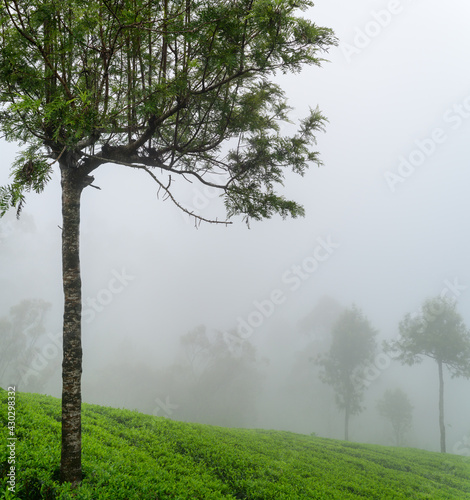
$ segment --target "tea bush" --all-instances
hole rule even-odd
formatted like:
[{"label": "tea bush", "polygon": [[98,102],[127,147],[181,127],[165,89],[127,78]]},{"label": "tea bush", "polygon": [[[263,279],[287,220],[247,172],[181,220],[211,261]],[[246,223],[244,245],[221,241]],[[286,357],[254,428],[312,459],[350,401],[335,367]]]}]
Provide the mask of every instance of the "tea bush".
[{"label": "tea bush", "polygon": [[[321,499],[470,499],[470,463],[463,457],[409,449],[360,444],[278,431],[233,429],[179,422],[126,410],[83,404],[82,439],[83,483],[75,492],[58,481],[60,457],[60,400],[43,395],[19,393],[17,397],[17,414],[16,425],[17,483],[14,497],[6,490],[7,450],[5,445],[0,451],[0,490],[3,498],[34,499],[130,500],[145,499],[209,500],[224,499],[276,500]],[[6,429],[7,415],[6,409],[7,393],[0,388],[2,429]]]}]

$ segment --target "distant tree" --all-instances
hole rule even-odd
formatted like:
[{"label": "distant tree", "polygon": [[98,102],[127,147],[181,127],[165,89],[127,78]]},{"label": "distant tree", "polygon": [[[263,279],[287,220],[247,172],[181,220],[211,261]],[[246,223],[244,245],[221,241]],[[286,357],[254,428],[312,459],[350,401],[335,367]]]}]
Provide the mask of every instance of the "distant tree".
[{"label": "distant tree", "polygon": [[418,315],[406,314],[399,326],[400,337],[396,340],[384,343],[384,350],[390,353],[403,364],[412,365],[419,363],[426,357],[434,359],[438,366],[439,380],[439,412],[440,448],[442,453],[446,453],[446,444],[444,414],[444,383],[443,366],[447,367],[453,377],[461,377],[470,378],[470,333],[456,309],[456,303],[444,297],[429,298],[424,302]]},{"label": "distant tree", "polygon": [[325,295],[320,298],[308,315],[303,318],[299,323],[299,327],[301,331],[317,339],[322,340],[328,337],[331,333],[332,327],[340,315],[344,312],[345,308],[335,299]]},{"label": "distant tree", "polygon": [[197,377],[204,369],[210,361],[210,359],[213,355],[211,352],[211,342],[208,336],[206,327],[204,325],[200,325],[181,337],[180,344],[183,348],[187,360],[191,368],[193,375]]},{"label": "distant tree", "polygon": [[256,399],[260,389],[262,374],[255,349],[249,340],[238,337],[235,330],[227,335],[217,331],[210,331],[204,326],[199,326],[181,337],[181,355],[179,361],[169,368],[166,374],[167,386],[165,390],[170,400],[179,405],[174,414],[175,418],[217,425],[236,426],[253,425],[256,414]]},{"label": "distant tree", "polygon": [[411,404],[406,394],[400,389],[396,389],[394,390],[387,390],[382,399],[378,401],[377,408],[381,416],[390,421],[393,429],[395,444],[397,446],[402,446],[405,433],[411,428],[413,406]]},{"label": "distant tree", "polygon": [[318,356],[317,361],[321,368],[320,377],[322,381],[332,386],[336,394],[336,402],[339,408],[345,411],[344,430],[344,439],[349,440],[349,419],[351,415],[359,414],[362,410],[361,403],[365,386],[365,369],[373,359],[376,351],[376,337],[377,331],[372,327],[367,319],[357,307],[353,307],[344,311],[335,324],[332,331],[332,342],[329,350],[326,354]]},{"label": "distant tree", "polygon": [[[286,336],[284,331],[291,326],[286,324],[282,329],[278,327],[278,338],[274,338],[275,330],[270,332],[270,336],[273,354],[277,351],[278,365],[271,368],[273,375],[270,379],[278,378],[275,388],[277,395],[277,399],[283,400],[283,412],[277,412],[272,418],[279,418],[279,425],[296,424],[299,431],[310,428],[325,436],[334,434],[334,424],[332,416],[337,413],[334,397],[329,387],[318,378],[318,367],[315,363],[318,356],[328,348],[331,342],[331,333],[333,326],[345,309],[342,305],[333,298],[328,296],[322,296],[315,303],[309,312],[298,322],[298,329],[302,336],[298,339],[304,345],[291,353],[291,347],[299,342],[292,343],[292,336]],[[292,363],[286,363],[286,355],[292,356]],[[284,370],[286,366],[290,367],[288,371]]]},{"label": "distant tree", "polygon": [[288,121],[289,108],[283,90],[271,80],[275,74],[298,72],[304,65],[321,65],[319,54],[337,43],[332,31],[297,15],[314,4],[309,0],[165,0],[159,3],[146,0],[17,0],[0,2],[0,130],[3,138],[25,145],[12,167],[12,183],[0,189],[0,214],[12,207],[21,212],[27,191],[42,192],[56,167],[60,170],[62,193],[62,260],[64,299],[61,481],[77,486],[81,481],[81,385],[82,363],[81,323],[81,282],[79,242],[81,192],[94,183],[93,173],[104,164],[120,165],[144,173],[175,205],[198,220],[204,220],[177,201],[174,178],[187,179],[218,189],[225,201],[228,217],[239,215],[257,221],[279,213],[282,217],[303,215],[302,206],[278,194],[275,188],[282,183],[287,169],[303,175],[310,163],[321,162],[313,148],[316,133],[324,128],[325,119],[317,109],[300,122],[299,131],[290,137],[281,133],[279,123]]},{"label": "distant tree", "polygon": [[31,378],[32,364],[39,353],[39,348],[41,344],[41,339],[45,333],[45,318],[51,304],[39,299],[34,300],[24,300],[16,306],[11,307],[8,316],[0,318],[0,385],[17,384],[22,390],[39,391],[47,381],[47,375],[50,375],[50,370],[41,370],[35,377]]}]

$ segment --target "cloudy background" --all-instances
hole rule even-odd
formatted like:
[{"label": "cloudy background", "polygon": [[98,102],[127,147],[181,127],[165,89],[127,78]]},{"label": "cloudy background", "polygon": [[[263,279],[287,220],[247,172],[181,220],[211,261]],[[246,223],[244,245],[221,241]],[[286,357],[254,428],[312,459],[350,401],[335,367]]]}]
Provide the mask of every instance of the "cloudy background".
[{"label": "cloudy background", "polygon": [[[84,309],[88,311],[84,327],[84,401],[110,403],[98,387],[105,382],[97,375],[100,366],[124,360],[150,366],[170,364],[179,351],[179,337],[201,324],[222,331],[245,328],[246,336],[271,363],[271,375],[280,377],[291,370],[295,357],[310,341],[299,326],[322,296],[330,296],[346,307],[357,303],[385,340],[393,338],[404,313],[415,311],[426,297],[440,294],[446,287],[458,300],[458,310],[470,326],[470,235],[468,226],[470,173],[470,32],[468,28],[470,6],[466,1],[372,0],[342,1],[319,0],[306,15],[320,25],[333,28],[341,43],[330,52],[322,68],[306,68],[302,73],[278,78],[293,105],[292,119],[300,118],[317,104],[329,120],[326,133],[318,136],[318,146],[324,166],[313,166],[305,177],[288,176],[284,192],[305,206],[307,217],[296,220],[275,219],[252,224],[249,230],[240,219],[228,226],[203,224],[198,228],[170,202],[157,198],[155,186],[138,172],[111,165],[98,169],[94,182],[102,190],[86,189],[82,199],[82,262]],[[10,214],[1,222],[0,316],[24,298],[40,298],[52,303],[47,329],[60,331],[62,299],[60,255],[60,186],[57,174],[41,196],[30,195],[21,221]],[[416,436],[410,444],[437,450],[437,369],[431,364],[407,369],[385,363],[370,388],[380,396],[385,388],[404,387],[414,399]],[[469,432],[470,411],[469,382],[446,378],[449,449]],[[203,216],[224,218],[224,206],[211,190],[179,181],[180,200]],[[318,431],[301,420],[273,417],[286,411],[284,402],[273,397],[254,424],[304,432]],[[0,184],[7,184],[9,166],[15,155],[15,146],[1,142]],[[375,441],[357,416],[352,423],[353,439]],[[60,375],[58,371],[47,392],[60,395]],[[341,438],[341,418],[337,427],[322,433]],[[161,400],[173,397],[154,389]]]}]

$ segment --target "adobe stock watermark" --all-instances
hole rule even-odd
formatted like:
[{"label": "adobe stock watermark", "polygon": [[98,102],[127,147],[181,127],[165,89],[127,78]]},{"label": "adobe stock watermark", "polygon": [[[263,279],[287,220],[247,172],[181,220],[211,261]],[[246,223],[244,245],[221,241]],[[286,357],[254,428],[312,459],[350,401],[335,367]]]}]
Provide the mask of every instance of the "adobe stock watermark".
[{"label": "adobe stock watermark", "polygon": [[51,362],[61,355],[62,351],[62,330],[53,334],[49,331],[46,336],[49,341],[43,344],[39,349],[29,366],[23,367],[22,372],[21,384],[26,387],[31,378],[39,377]]},{"label": "adobe stock watermark", "polygon": [[[184,221],[188,224],[193,224],[192,217],[188,216],[191,214],[197,217],[202,215],[203,211],[209,207],[213,201],[219,198],[223,195],[223,189],[206,184],[198,182],[197,187],[193,186],[191,196],[191,200],[185,208],[188,210],[189,214],[181,210],[179,211]],[[218,176],[213,173],[204,177],[207,182],[217,185],[219,185],[221,176]]]},{"label": "adobe stock watermark", "polygon": [[[393,360],[389,353],[381,352],[376,355],[373,363],[366,368],[365,373],[365,380],[364,385],[368,387],[381,376],[384,371],[389,368]],[[465,290],[469,287],[460,283],[458,278],[454,278],[453,282],[448,279],[444,281],[444,286],[440,293],[440,297],[446,299],[456,299],[460,297]],[[427,319],[431,319],[442,312],[439,305],[435,310],[427,312]],[[410,316],[415,317],[420,316],[422,313],[421,309],[413,312]],[[397,337],[399,338],[400,334],[398,333]]]},{"label": "adobe stock watermark", "polygon": [[[152,414],[156,416],[164,416],[171,417],[175,410],[179,409],[179,405],[172,404],[168,395],[167,395],[164,402],[158,397],[154,400],[156,404]],[[164,413],[164,415],[160,415],[160,411]]]},{"label": "adobe stock watermark", "polygon": [[393,23],[396,18],[406,10],[406,4],[412,3],[412,0],[408,0],[405,2],[398,0],[389,0],[383,8],[371,11],[368,19],[363,26],[354,26],[354,35],[352,43],[341,43],[340,46],[343,54],[347,62],[351,64],[353,57],[360,54]]},{"label": "adobe stock watermark", "polygon": [[452,453],[470,458],[470,433],[464,435],[461,439],[454,444],[452,448]]},{"label": "adobe stock watermark", "polygon": [[16,478],[17,462],[16,445],[17,441],[16,430],[16,419],[17,415],[16,396],[17,387],[13,385],[8,387],[7,400],[7,424],[8,432],[6,442],[7,440],[7,462],[9,466],[6,467],[7,473],[7,491],[13,493],[16,491]]},{"label": "adobe stock watermark", "polygon": [[470,117],[470,94],[460,102],[446,109],[442,116],[442,126],[434,128],[428,136],[414,141],[414,147],[405,155],[400,156],[398,160],[396,169],[385,171],[384,176],[386,183],[393,194],[396,190],[398,185],[402,184],[415,173],[417,168],[423,166],[426,161],[435,154],[439,147],[449,139],[451,131],[458,131]]},{"label": "adobe stock watermark", "polygon": [[[95,318],[97,314],[103,311],[105,307],[113,301],[115,295],[121,293],[135,277],[127,274],[126,269],[122,268],[120,272],[113,270],[111,271],[112,277],[108,282],[107,286],[99,291],[94,298],[87,297],[83,302],[84,306],[82,313],[82,320],[90,324]],[[29,365],[22,367],[21,384],[26,387],[31,380],[40,376],[52,362],[62,355],[62,342],[63,332],[59,331],[54,333],[48,332],[45,340],[42,346],[38,348],[37,352]]]},{"label": "adobe stock watermark", "polygon": [[296,263],[291,266],[280,276],[281,286],[272,290],[267,297],[253,302],[253,308],[250,313],[243,317],[237,317],[237,325],[234,332],[224,332],[224,337],[226,342],[232,337],[236,337],[236,339],[246,339],[250,338],[255,330],[263,325],[266,319],[270,318],[279,306],[283,305],[287,301],[289,293],[293,293],[299,289],[303,283],[314,275],[323,263],[329,260],[334,252],[340,247],[339,243],[333,241],[330,235],[326,237],[317,237],[315,245],[311,253],[304,258],[300,263]]},{"label": "adobe stock watermark", "polygon": [[114,270],[110,271],[113,277],[108,281],[107,287],[102,288],[93,298],[87,297],[83,302],[82,318],[87,323],[91,323],[96,318],[97,314],[102,312],[114,299],[115,295],[122,293],[129,284],[136,277],[128,274],[123,266],[120,272]]}]

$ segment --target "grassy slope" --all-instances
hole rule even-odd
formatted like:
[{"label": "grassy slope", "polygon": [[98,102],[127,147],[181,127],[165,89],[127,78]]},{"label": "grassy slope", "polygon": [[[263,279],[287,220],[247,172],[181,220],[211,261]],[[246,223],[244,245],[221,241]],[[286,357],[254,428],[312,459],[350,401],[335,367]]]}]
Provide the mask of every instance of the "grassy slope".
[{"label": "grassy slope", "polygon": [[[363,445],[276,431],[230,429],[196,424],[182,423],[129,411],[83,404],[83,485],[74,496],[67,492],[67,487],[58,485],[57,478],[60,453],[60,400],[46,396],[21,393],[17,395],[17,455],[19,462],[17,476],[17,498],[144,499],[357,499],[470,499],[470,464],[466,458],[411,449],[400,449],[371,445]],[[5,489],[6,446],[2,446],[0,452],[0,491],[2,496]],[[6,420],[6,393],[0,389],[2,427]]]}]

